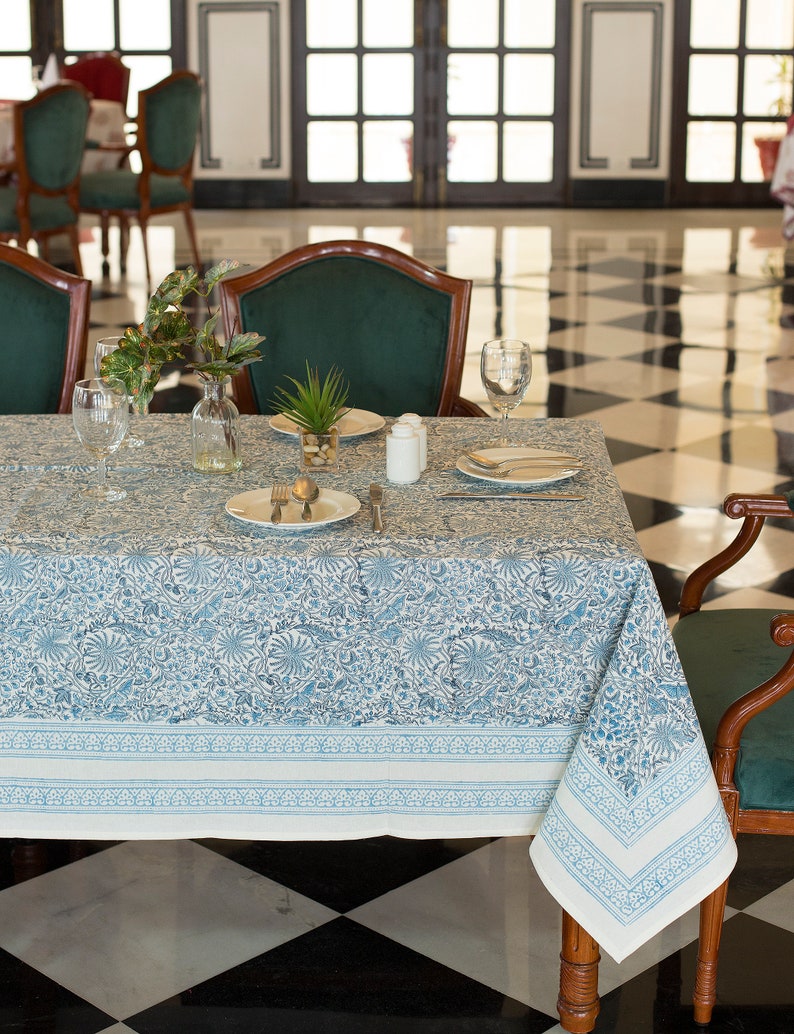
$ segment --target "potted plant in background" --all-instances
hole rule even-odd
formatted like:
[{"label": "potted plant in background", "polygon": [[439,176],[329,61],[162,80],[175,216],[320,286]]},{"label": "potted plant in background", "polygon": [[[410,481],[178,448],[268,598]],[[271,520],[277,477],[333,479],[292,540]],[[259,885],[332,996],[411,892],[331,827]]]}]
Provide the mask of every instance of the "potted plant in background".
[{"label": "potted plant in background", "polygon": [[286,378],[295,386],[295,391],[291,392],[282,387],[276,387],[276,397],[271,403],[278,412],[298,426],[301,451],[301,464],[303,469],[336,469],[338,465],[339,445],[339,434],[336,422],[346,410],[349,387],[343,380],[342,374],[336,367],[332,367],[322,382],[317,367],[313,371],[306,361],[306,380],[301,382],[291,377]]},{"label": "potted plant in background", "polygon": [[[215,285],[240,264],[233,260],[224,260],[211,268],[202,279],[193,267],[171,272],[161,283],[149,301],[143,322],[136,328],[127,328],[116,349],[101,361],[102,377],[122,380],[130,400],[139,412],[145,412],[152,398],[164,364],[189,357],[187,368],[195,371],[203,382],[204,396],[194,407],[191,425],[193,467],[207,473],[226,473],[239,470],[242,464],[239,449],[239,415],[236,405],[224,395],[226,382],[243,367],[262,358],[257,346],[265,338],[254,332],[234,333],[223,343],[215,333],[220,310],[212,311],[207,301],[207,320],[195,327],[183,305],[191,293],[207,300]],[[201,359],[190,359],[196,351]]]},{"label": "potted plant in background", "polygon": [[[776,66],[776,73],[769,82],[777,87],[777,94],[769,108],[769,114],[779,119],[786,118],[791,114],[792,92],[792,74],[794,70],[794,58],[790,55],[776,55],[774,59]],[[785,124],[781,124],[780,134],[754,137],[754,142],[758,150],[764,180],[771,181],[774,174],[781,142],[786,130]]]}]

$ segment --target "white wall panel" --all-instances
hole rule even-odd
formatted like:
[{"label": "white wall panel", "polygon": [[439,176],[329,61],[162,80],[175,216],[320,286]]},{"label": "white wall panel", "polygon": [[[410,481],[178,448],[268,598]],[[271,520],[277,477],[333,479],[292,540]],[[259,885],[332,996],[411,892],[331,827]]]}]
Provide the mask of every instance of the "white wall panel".
[{"label": "white wall panel", "polygon": [[573,9],[571,104],[570,171],[572,178],[641,179],[663,179],[669,176],[669,151],[673,0],[576,0]]},{"label": "white wall panel", "polygon": [[288,7],[286,0],[190,0],[188,16],[188,36],[190,64],[205,82],[205,103],[200,146],[197,153],[196,178],[249,179],[284,179],[290,177]]}]

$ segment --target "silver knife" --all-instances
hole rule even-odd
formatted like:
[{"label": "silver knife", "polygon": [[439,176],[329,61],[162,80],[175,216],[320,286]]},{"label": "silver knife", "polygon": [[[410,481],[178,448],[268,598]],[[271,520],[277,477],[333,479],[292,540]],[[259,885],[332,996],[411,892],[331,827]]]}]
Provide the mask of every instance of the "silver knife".
[{"label": "silver knife", "polygon": [[373,513],[373,530],[377,533],[383,532],[383,526],[381,514],[381,507],[383,500],[383,490],[381,486],[375,483],[370,483],[370,497]]},{"label": "silver knife", "polygon": [[559,500],[564,501],[585,500],[583,495],[555,493],[479,493],[449,492],[437,496],[438,499],[472,499],[476,500],[485,499],[503,499],[537,501]]}]

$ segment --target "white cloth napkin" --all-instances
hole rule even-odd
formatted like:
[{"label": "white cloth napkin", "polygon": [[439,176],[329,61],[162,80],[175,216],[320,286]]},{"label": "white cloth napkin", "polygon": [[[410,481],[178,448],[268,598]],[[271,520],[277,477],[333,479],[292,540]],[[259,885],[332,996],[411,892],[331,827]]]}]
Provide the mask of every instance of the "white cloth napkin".
[{"label": "white cloth napkin", "polygon": [[41,78],[41,84],[42,88],[47,88],[54,85],[60,81],[60,71],[57,59],[55,54],[51,53],[47,58]]}]

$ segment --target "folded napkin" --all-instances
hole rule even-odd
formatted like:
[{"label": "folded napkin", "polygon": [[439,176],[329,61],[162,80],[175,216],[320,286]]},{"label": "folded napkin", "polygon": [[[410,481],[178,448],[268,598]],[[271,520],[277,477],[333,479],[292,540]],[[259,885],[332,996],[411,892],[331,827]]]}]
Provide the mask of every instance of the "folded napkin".
[{"label": "folded napkin", "polygon": [[55,54],[51,53],[48,57],[43,70],[41,78],[41,84],[42,88],[47,88],[54,85],[60,81],[60,71],[57,59]]}]

